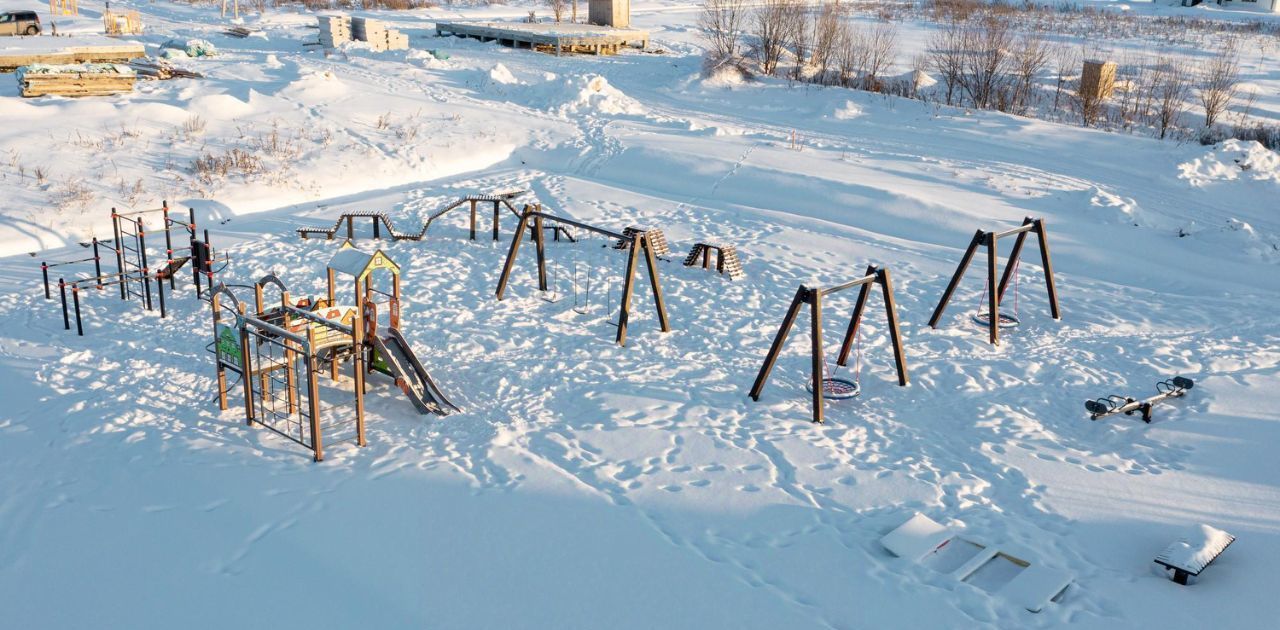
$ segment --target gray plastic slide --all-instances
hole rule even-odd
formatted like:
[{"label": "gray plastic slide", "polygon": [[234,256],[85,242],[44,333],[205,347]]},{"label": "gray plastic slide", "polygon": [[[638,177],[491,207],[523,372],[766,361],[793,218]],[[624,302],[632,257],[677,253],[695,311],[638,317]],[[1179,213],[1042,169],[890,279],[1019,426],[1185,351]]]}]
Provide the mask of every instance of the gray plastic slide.
[{"label": "gray plastic slide", "polygon": [[375,347],[406,394],[421,413],[434,413],[445,416],[452,411],[457,412],[462,411],[447,399],[439,389],[398,330],[389,328],[389,333],[373,340]]}]

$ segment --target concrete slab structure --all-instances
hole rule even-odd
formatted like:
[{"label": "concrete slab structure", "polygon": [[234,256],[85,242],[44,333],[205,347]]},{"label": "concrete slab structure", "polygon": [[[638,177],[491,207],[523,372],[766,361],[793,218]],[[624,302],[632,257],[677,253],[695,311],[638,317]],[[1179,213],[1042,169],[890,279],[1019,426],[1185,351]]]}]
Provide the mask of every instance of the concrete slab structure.
[{"label": "concrete slab structure", "polygon": [[483,41],[494,41],[517,48],[521,47],[559,54],[567,52],[579,52],[597,54],[614,54],[623,46],[643,48],[647,46],[649,35],[647,31],[582,24],[499,22],[436,22],[436,31],[438,36],[448,35],[477,38]]}]

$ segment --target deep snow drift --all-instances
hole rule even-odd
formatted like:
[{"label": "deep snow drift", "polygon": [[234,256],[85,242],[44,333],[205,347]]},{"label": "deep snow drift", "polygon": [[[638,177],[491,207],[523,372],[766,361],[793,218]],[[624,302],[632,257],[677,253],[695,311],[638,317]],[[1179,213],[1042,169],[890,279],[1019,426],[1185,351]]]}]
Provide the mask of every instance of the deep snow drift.
[{"label": "deep snow drift", "polygon": [[[677,256],[659,266],[674,331],[660,334],[644,284],[637,291],[627,348],[615,347],[606,298],[616,298],[624,258],[599,239],[548,245],[555,295],[536,292],[532,248],[524,247],[506,300],[492,297],[516,219],[503,216],[501,241],[468,241],[463,211],[448,216],[423,243],[360,240],[361,248],[381,247],[404,268],[403,332],[463,414],[421,417],[391,383],[374,377],[367,400],[369,447],[334,443],[318,465],[297,445],[243,423],[238,387],[226,412],[216,410],[208,306],[182,287],[170,297],[170,320],[106,296],[85,295],[86,337],[64,332],[58,306],[40,294],[38,260],[85,255],[74,243],[28,257],[32,242],[62,244],[101,230],[107,210],[96,203],[50,218],[41,185],[8,170],[0,272],[0,587],[5,627],[325,626],[536,627],[1131,627],[1151,624],[1262,628],[1280,615],[1269,577],[1280,559],[1280,497],[1273,446],[1280,436],[1280,345],[1276,155],[1253,145],[1185,146],[992,114],[971,114],[855,92],[763,82],[729,86],[700,79],[688,9],[636,14],[667,53],[561,58],[427,35],[431,11],[390,16],[418,48],[447,50],[449,57],[349,50],[329,58],[301,47],[309,17],[269,14],[265,38],[219,38],[215,23],[181,26],[196,10],[171,8],[154,17],[154,40],[203,35],[224,52],[200,65],[208,80],[156,83],[122,99],[23,101],[3,92],[3,113],[54,138],[39,154],[63,171],[118,168],[125,184],[152,171],[170,177],[169,203],[189,207],[232,260],[222,279],[241,286],[275,271],[298,297],[324,292],[324,265],[339,242],[299,241],[292,229],[327,222],[344,210],[379,210],[410,226],[466,191],[527,189],[521,200],[615,229],[633,225],[664,228]],[[828,405],[825,426],[807,423],[808,332],[798,328],[759,403],[746,394],[797,283],[835,284],[859,276],[869,263],[893,271],[912,383],[897,387],[878,297],[873,298],[862,340],[861,397]],[[1013,226],[1026,215],[1046,218],[1065,317],[1050,320],[1038,261],[1023,260],[1014,307],[1025,323],[994,349],[970,319],[983,287],[971,271],[938,331],[925,323],[974,230]],[[884,551],[878,539],[917,512],[966,535],[1075,576],[1063,598],[1035,615],[991,593],[1000,581],[968,583]],[[1155,555],[1202,522],[1238,539],[1191,587],[1175,585],[1151,563]],[[1123,415],[1091,423],[1081,403],[1102,394],[1149,395],[1157,380],[1180,374],[1197,380],[1188,397],[1160,406],[1151,425]],[[266,177],[200,183],[183,159],[241,145],[285,164]],[[703,238],[737,245],[748,276],[738,283],[680,263],[680,254]],[[834,353],[853,295],[828,301],[827,346]],[[574,276],[593,278],[588,313],[574,312]],[[325,414],[347,414],[349,396],[332,387]],[[156,205],[162,193],[146,185],[137,207]],[[192,114],[207,126],[183,135]]]}]

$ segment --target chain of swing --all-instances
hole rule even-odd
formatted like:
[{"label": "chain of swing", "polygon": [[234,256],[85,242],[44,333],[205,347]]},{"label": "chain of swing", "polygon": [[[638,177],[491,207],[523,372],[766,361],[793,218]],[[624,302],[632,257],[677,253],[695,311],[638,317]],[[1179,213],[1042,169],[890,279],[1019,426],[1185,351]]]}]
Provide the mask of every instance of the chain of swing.
[{"label": "chain of swing", "polygon": [[[589,232],[584,236],[578,236],[571,241],[573,250],[572,261],[572,283],[573,303],[572,310],[579,315],[591,315],[593,284],[598,285],[596,266],[583,251],[604,238]],[[550,303],[558,302],[565,297],[561,287],[565,269],[559,262],[553,260],[547,265],[548,289],[541,292],[540,299]],[[620,304],[615,307],[615,283],[612,275],[606,272],[604,278],[606,316],[610,323],[617,326]],[[610,243],[606,240],[598,246],[603,249],[610,249]]]}]

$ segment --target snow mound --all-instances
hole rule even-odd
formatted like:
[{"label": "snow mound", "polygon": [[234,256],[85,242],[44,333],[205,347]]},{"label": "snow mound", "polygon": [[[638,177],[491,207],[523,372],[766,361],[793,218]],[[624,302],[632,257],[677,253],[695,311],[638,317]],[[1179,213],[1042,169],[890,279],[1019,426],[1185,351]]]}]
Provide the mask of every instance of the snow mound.
[{"label": "snow mound", "polygon": [[846,101],[844,105],[833,112],[833,116],[839,120],[849,120],[861,117],[864,113],[862,108],[858,105],[851,101]]},{"label": "snow mound", "polygon": [[324,102],[343,95],[347,92],[347,86],[331,71],[326,70],[308,73],[293,81],[281,90],[281,94],[289,97],[308,102]]},{"label": "snow mound", "polygon": [[488,77],[492,82],[507,85],[519,84],[519,81],[504,64],[499,63],[488,73]]},{"label": "snow mound", "polygon": [[1106,219],[1138,225],[1138,204],[1133,198],[1120,196],[1093,186],[1087,192],[1090,196],[1089,203],[1091,208],[1100,209]]},{"label": "snow mound", "polygon": [[611,85],[604,77],[594,74],[566,79],[562,85],[568,101],[558,107],[560,114],[575,113],[585,111],[596,111],[607,114],[622,114],[639,115],[645,113],[645,108],[637,101]]},{"label": "snow mound", "polygon": [[1204,187],[1217,182],[1242,180],[1280,183],[1280,154],[1268,149],[1256,141],[1243,141],[1232,139],[1219,143],[1203,156],[1178,165],[1180,173],[1179,178],[1187,181],[1193,186]]}]

